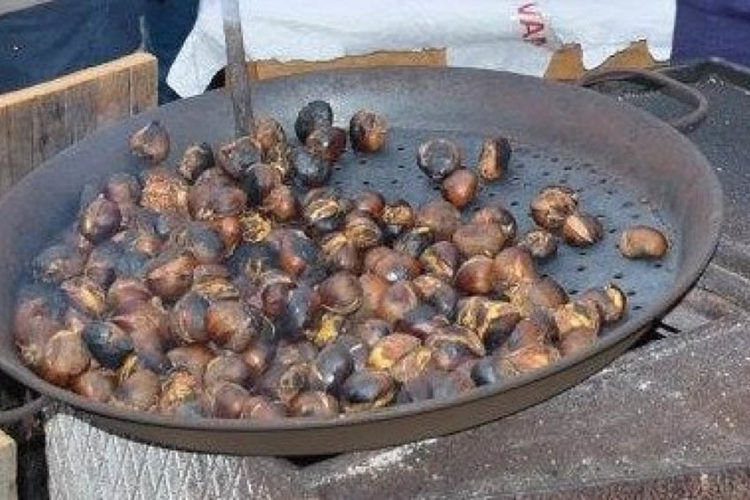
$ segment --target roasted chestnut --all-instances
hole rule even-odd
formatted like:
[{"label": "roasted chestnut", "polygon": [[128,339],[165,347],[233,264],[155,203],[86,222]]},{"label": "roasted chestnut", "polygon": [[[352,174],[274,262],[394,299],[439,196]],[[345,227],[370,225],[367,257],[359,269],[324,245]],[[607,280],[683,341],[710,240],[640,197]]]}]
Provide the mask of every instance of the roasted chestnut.
[{"label": "roasted chestnut", "polygon": [[470,373],[473,381],[477,386],[489,385],[499,383],[503,378],[499,369],[496,357],[492,356],[486,356],[481,359],[475,364],[473,366]]},{"label": "roasted chestnut", "polygon": [[411,335],[403,333],[393,333],[382,338],[372,347],[368,359],[368,365],[375,370],[386,370],[392,367],[398,361],[421,344],[419,339]]},{"label": "roasted chestnut", "polygon": [[240,298],[241,294],[240,286],[233,281],[230,281],[231,277],[225,267],[217,264],[211,265],[199,265],[194,269],[192,290],[206,300],[228,300]]},{"label": "roasted chestnut", "polygon": [[460,167],[462,158],[461,150],[456,143],[447,139],[440,138],[428,140],[419,145],[417,155],[417,161],[420,169],[430,178],[437,181],[441,181]]},{"label": "roasted chestnut", "polygon": [[289,411],[291,416],[298,417],[332,418],[338,415],[339,409],[338,401],[327,393],[320,391],[312,391],[310,392],[303,392],[296,396],[289,404]]},{"label": "roasted chestnut", "polygon": [[545,262],[554,256],[557,252],[557,238],[549,232],[543,229],[537,229],[527,232],[519,241],[517,246],[529,252],[534,259],[540,262]]},{"label": "roasted chestnut", "polygon": [[271,215],[276,221],[285,222],[290,220],[296,217],[298,209],[297,199],[289,186],[284,185],[280,185],[273,188],[263,200],[261,210],[267,214]]},{"label": "roasted chestnut", "polygon": [[517,228],[517,224],[513,215],[505,208],[498,204],[492,204],[483,207],[473,215],[471,221],[475,223],[485,223],[497,225],[504,235],[507,244],[513,242],[516,236]]},{"label": "roasted chestnut", "polygon": [[511,156],[511,147],[509,141],[504,137],[497,137],[484,139],[477,162],[477,168],[480,176],[487,181],[493,181],[502,177],[509,167]]},{"label": "roasted chestnut", "polygon": [[107,291],[107,303],[115,312],[119,312],[131,309],[133,304],[138,304],[149,301],[153,296],[143,281],[135,278],[123,277],[114,281]]},{"label": "roasted chestnut", "polygon": [[275,168],[269,165],[262,163],[256,163],[250,167],[243,175],[241,181],[242,186],[247,195],[248,204],[252,206],[261,204],[274,188],[282,185],[282,180],[281,173]]},{"label": "roasted chestnut", "polygon": [[311,375],[313,379],[312,386],[318,390],[329,391],[338,391],[341,385],[349,376],[354,369],[354,362],[347,346],[340,343],[332,343],[323,348],[317,356],[313,365]]},{"label": "roasted chestnut", "polygon": [[550,344],[557,339],[559,334],[555,322],[547,316],[537,315],[531,318],[525,318],[520,320],[505,344],[502,346],[502,350],[515,351],[525,347],[535,345]]},{"label": "roasted chestnut", "polygon": [[503,286],[517,285],[523,283],[529,283],[537,280],[538,276],[533,259],[527,251],[518,247],[510,247],[503,250],[495,256],[493,264],[493,273],[497,281]]},{"label": "roasted chestnut", "polygon": [[342,387],[341,394],[343,406],[346,412],[357,412],[380,407],[387,405],[393,398],[395,394],[395,385],[391,376],[386,371],[366,370],[361,370],[353,373],[344,383]]},{"label": "roasted chestnut", "polygon": [[627,299],[626,295],[617,285],[610,283],[602,289],[589,289],[579,296],[578,301],[582,303],[593,303],[598,309],[601,315],[601,319],[607,324],[618,321],[624,316],[627,306]]},{"label": "roasted chestnut", "polygon": [[209,338],[205,328],[206,317],[209,305],[208,301],[200,295],[196,293],[188,293],[178,300],[169,313],[169,319],[170,329],[174,335],[186,343],[201,342],[205,342]]},{"label": "roasted chestnut", "polygon": [[104,196],[99,196],[91,203],[86,208],[81,215],[79,222],[79,229],[82,235],[95,244],[100,243],[113,235],[118,231],[121,221],[121,214],[117,204],[104,198]]},{"label": "roasted chestnut", "polygon": [[432,230],[429,227],[419,226],[406,231],[400,234],[393,244],[392,248],[397,251],[404,253],[414,258],[418,258],[427,247],[433,243],[434,238]]},{"label": "roasted chestnut", "polygon": [[219,234],[209,224],[198,222],[189,223],[176,237],[178,246],[189,251],[198,263],[203,264],[212,264],[217,263],[223,258],[225,251],[223,242]]},{"label": "roasted chestnut", "polygon": [[262,153],[255,141],[250,136],[243,136],[221,146],[219,149],[216,159],[219,166],[226,174],[233,178],[238,180],[242,179],[255,164],[262,162]]},{"label": "roasted chestnut", "polygon": [[467,294],[472,295],[480,295],[489,293],[493,289],[495,280],[493,274],[493,259],[483,255],[477,255],[468,259],[461,265],[456,273],[454,282],[457,288]]},{"label": "roasted chestnut", "polygon": [[381,219],[385,227],[384,228],[385,235],[390,238],[394,238],[407,229],[413,226],[416,216],[414,210],[408,202],[402,199],[399,199],[392,203],[385,205],[381,215]]},{"label": "roasted chestnut", "polygon": [[364,266],[366,270],[390,282],[394,282],[398,281],[411,279],[419,275],[421,268],[419,261],[407,254],[383,247],[376,247],[368,252],[365,257]]},{"label": "roasted chestnut", "polygon": [[238,219],[240,226],[243,240],[252,243],[256,243],[265,239],[270,233],[272,229],[272,222],[260,213],[254,210],[247,210],[239,215]]},{"label": "roasted chestnut", "polygon": [[150,410],[158,403],[161,389],[161,383],[157,374],[145,368],[137,368],[125,376],[121,380],[113,395],[113,402],[118,405],[141,411]]},{"label": "roasted chestnut", "polygon": [[188,196],[190,188],[186,180],[175,171],[164,167],[160,167],[149,171],[145,174],[144,184],[141,197],[141,205],[156,212],[170,212],[182,214],[188,214]]},{"label": "roasted chestnut", "polygon": [[197,263],[191,253],[183,251],[181,252],[172,252],[164,254],[159,257],[151,264],[151,268],[146,277],[147,284],[153,293],[166,300],[176,300],[186,292],[192,284],[193,271]]},{"label": "roasted chestnut", "polygon": [[420,339],[424,339],[437,332],[449,324],[448,320],[444,316],[440,314],[436,307],[428,303],[420,303],[415,307],[407,311],[400,320],[397,321],[396,325],[399,331],[412,335]]},{"label": "roasted chestnut", "polygon": [[458,169],[446,177],[442,182],[442,193],[444,198],[458,208],[462,208],[470,203],[474,198],[478,189],[478,179],[476,174],[472,171],[468,169]]},{"label": "roasted chestnut", "polygon": [[313,233],[318,234],[325,234],[337,230],[343,225],[348,207],[347,202],[340,197],[338,193],[333,190],[324,188],[310,190],[302,201],[303,208],[302,215],[306,223]]},{"label": "roasted chestnut", "polygon": [[250,370],[252,378],[256,379],[266,371],[276,353],[276,343],[273,335],[268,332],[261,332],[260,336],[252,341],[242,354],[242,358]]},{"label": "roasted chestnut", "polygon": [[385,201],[383,197],[378,191],[366,190],[355,195],[354,200],[354,209],[358,211],[368,213],[371,217],[380,218],[383,213],[385,206]]},{"label": "roasted chestnut", "polygon": [[268,156],[270,152],[281,145],[286,144],[286,135],[280,123],[273,118],[268,116],[260,116],[254,120],[253,126],[250,134],[250,138],[261,152],[264,158]]},{"label": "roasted chestnut", "polygon": [[572,330],[561,336],[558,345],[559,351],[564,357],[584,349],[594,344],[597,338],[596,333],[588,329],[582,328]]},{"label": "roasted chestnut", "polygon": [[158,405],[161,412],[168,413],[175,413],[183,404],[199,400],[200,383],[202,382],[187,370],[174,370],[161,385],[160,397]]},{"label": "roasted chestnut", "polygon": [[506,293],[510,298],[512,303],[516,306],[523,316],[528,317],[537,309],[548,310],[553,310],[563,305],[568,302],[568,296],[564,289],[553,279],[548,276],[532,283],[521,283],[510,288]]},{"label": "roasted chestnut", "polygon": [[126,173],[115,173],[109,177],[105,189],[106,198],[119,206],[125,205],[138,204],[141,193],[141,187],[136,177]]},{"label": "roasted chestnut", "polygon": [[36,257],[32,263],[32,268],[34,276],[43,281],[58,283],[62,281],[79,275],[83,272],[85,259],[78,251],[68,245],[62,244],[56,244],[44,250]]},{"label": "roasted chestnut", "polygon": [[457,308],[456,323],[473,331],[483,340],[488,349],[493,350],[504,342],[511,334],[521,318],[520,314],[516,307],[508,302],[491,300],[481,296],[471,296],[460,301]]},{"label": "roasted chestnut", "polygon": [[90,354],[79,333],[67,330],[61,330],[56,333],[48,340],[44,349],[44,354],[40,369],[41,374],[47,381],[60,386],[67,386],[74,378],[88,369],[90,361]]},{"label": "roasted chestnut", "polygon": [[133,351],[134,347],[130,336],[123,331],[120,327],[111,322],[94,321],[88,323],[83,329],[81,333],[81,337],[85,343],[88,350],[96,361],[105,368],[114,369],[118,368],[129,354]]},{"label": "roasted chestnut", "polygon": [[177,347],[169,351],[166,355],[175,370],[186,370],[199,380],[203,380],[205,370],[208,364],[215,356],[214,352],[205,345],[196,343],[191,345]]},{"label": "roasted chestnut", "polygon": [[451,286],[436,275],[427,274],[423,274],[412,281],[421,299],[435,308],[436,312],[450,319],[454,316],[458,299],[458,294]]},{"label": "roasted chestnut", "polygon": [[346,324],[345,317],[341,315],[333,313],[325,313],[321,316],[317,327],[306,332],[307,337],[315,346],[320,347],[328,345],[335,340],[345,331]]},{"label": "roasted chestnut", "polygon": [[580,247],[589,246],[594,244],[603,238],[603,228],[601,223],[595,216],[580,212],[576,212],[566,217],[562,229],[564,240],[570,245]]},{"label": "roasted chestnut", "polygon": [[531,215],[535,222],[544,229],[555,230],[562,228],[566,218],[577,210],[578,204],[578,196],[576,192],[567,186],[554,185],[543,188],[534,198],[531,203]]},{"label": "roasted chestnut", "polygon": [[327,235],[323,238],[320,244],[322,252],[329,266],[334,270],[338,269],[353,272],[358,272],[361,264],[358,250],[354,243],[343,232],[335,232]]},{"label": "roasted chestnut", "polygon": [[363,110],[359,110],[351,117],[349,128],[349,133],[352,146],[355,150],[367,153],[372,153],[380,150],[385,146],[388,128],[385,118],[371,111]]},{"label": "roasted chestnut", "polygon": [[195,181],[204,171],[214,166],[214,156],[210,144],[205,142],[190,144],[185,150],[181,159],[177,167],[177,171],[186,179],[191,182]]},{"label": "roasted chestnut", "polygon": [[144,160],[151,165],[155,165],[164,161],[168,156],[170,149],[170,137],[165,127],[159,121],[154,120],[132,134],[129,139],[129,143],[130,151],[136,156]]},{"label": "roasted chestnut", "polygon": [[663,257],[666,253],[669,247],[668,241],[662,232],[655,228],[643,225],[638,225],[626,229],[621,235],[619,243],[619,249],[622,255],[628,258],[635,259],[657,259]]},{"label": "roasted chestnut", "polygon": [[241,352],[249,346],[252,340],[260,335],[265,329],[270,331],[273,327],[269,321],[259,310],[235,300],[222,300],[211,303],[205,315],[205,329],[210,339],[221,347],[237,352]]},{"label": "roasted chestnut", "polygon": [[469,374],[456,370],[448,372],[437,370],[430,373],[429,377],[431,398],[438,399],[446,399],[455,398],[468,391],[474,388],[474,382]]},{"label": "roasted chestnut", "polygon": [[83,373],[74,379],[71,384],[72,390],[78,394],[88,399],[95,401],[104,403],[109,401],[115,389],[115,384],[114,375],[107,370],[96,369],[92,369]]},{"label": "roasted chestnut", "polygon": [[446,281],[452,281],[458,266],[460,257],[458,248],[452,243],[448,241],[440,241],[431,245],[423,251],[419,258],[419,261],[426,272],[429,272]]},{"label": "roasted chestnut", "polygon": [[209,220],[239,215],[247,206],[247,195],[244,190],[232,183],[230,179],[220,170],[216,168],[212,168],[205,171],[190,189],[187,195],[187,206],[192,217],[198,220]]},{"label": "roasted chestnut", "polygon": [[378,316],[393,323],[404,318],[407,312],[415,308],[419,303],[419,298],[415,288],[409,281],[397,281],[389,286],[381,300],[377,312]]},{"label": "roasted chestnut", "polygon": [[290,292],[288,296],[285,310],[279,317],[275,318],[274,324],[276,334],[281,338],[295,339],[303,335],[304,328],[308,327],[319,309],[319,297],[308,285],[301,284]]},{"label": "roasted chestnut", "polygon": [[356,315],[366,319],[376,313],[389,286],[388,281],[381,277],[372,273],[366,272],[359,277],[360,284],[362,289],[362,303]]},{"label": "roasted chestnut", "polygon": [[460,224],[460,213],[453,205],[443,200],[433,200],[420,207],[417,213],[416,224],[420,226],[425,226],[431,229],[437,240],[450,240],[453,234]]},{"label": "roasted chestnut", "polygon": [[463,255],[469,257],[477,255],[483,255],[492,257],[500,251],[504,246],[506,242],[506,235],[497,224],[491,223],[479,223],[473,222],[459,226],[453,234],[453,242]]},{"label": "roasted chestnut", "polygon": [[321,303],[324,308],[337,314],[346,315],[355,312],[360,306],[362,302],[362,287],[357,277],[350,273],[345,271],[341,271],[336,273],[324,281],[319,286],[318,291],[320,295]]},{"label": "roasted chestnut", "polygon": [[305,143],[309,135],[316,129],[331,126],[333,122],[333,112],[330,105],[326,102],[321,100],[316,100],[308,103],[300,110],[295,121],[295,132],[300,142]]},{"label": "roasted chestnut", "polygon": [[319,251],[315,243],[302,232],[298,231],[290,230],[281,238],[279,253],[280,265],[283,270],[294,277],[299,276],[310,267],[319,262]]},{"label": "roasted chestnut", "polygon": [[347,239],[359,250],[365,250],[376,246],[380,244],[383,236],[382,231],[378,224],[365,212],[352,211],[346,217],[343,231]]},{"label": "roasted chestnut", "polygon": [[93,317],[101,317],[106,311],[106,296],[104,290],[95,282],[89,278],[82,276],[63,281],[61,288],[65,293],[72,305],[76,307],[86,314]]},{"label": "roasted chestnut", "polygon": [[338,127],[327,126],[323,126],[315,129],[308,135],[305,144],[309,152],[315,156],[319,157],[330,164],[336,163],[346,147],[346,131]]},{"label": "roasted chestnut", "polygon": [[472,331],[467,328],[455,325],[451,325],[445,327],[439,332],[428,337],[425,342],[425,346],[432,348],[432,359],[437,367],[447,371],[455,369],[460,364],[468,359],[485,356],[486,350],[480,338]]},{"label": "roasted chestnut", "polygon": [[354,328],[354,333],[366,343],[367,347],[371,348],[382,338],[393,333],[392,328],[390,323],[384,320],[377,318],[370,318],[356,324]]},{"label": "roasted chestnut", "polygon": [[219,354],[206,364],[203,376],[203,382],[206,387],[210,387],[220,382],[230,382],[241,385],[249,383],[251,379],[251,373],[249,368],[243,360],[242,356],[230,351],[226,351]]},{"label": "roasted chestnut", "polygon": [[532,344],[520,348],[516,350],[502,353],[498,362],[498,367],[500,372],[503,377],[511,377],[537,370],[545,367],[560,359],[560,353],[554,346],[545,344]]},{"label": "roasted chestnut", "polygon": [[591,332],[595,336],[600,332],[602,319],[598,307],[594,304],[590,302],[583,303],[579,301],[576,301],[560,306],[554,311],[553,317],[561,338],[573,330],[586,330]]},{"label": "roasted chestnut", "polygon": [[284,417],[286,412],[284,406],[279,402],[274,402],[263,396],[250,396],[244,400],[241,417],[246,419],[265,420],[275,420]]},{"label": "roasted chestnut", "polygon": [[332,168],[330,163],[319,156],[315,155],[304,149],[297,149],[294,156],[293,165],[293,172],[295,180],[300,186],[309,188],[322,186],[327,182],[330,177],[332,172]]},{"label": "roasted chestnut", "polygon": [[390,367],[390,373],[394,380],[403,384],[422,376],[434,366],[433,357],[433,350],[428,347],[421,346],[411,351],[402,357]]},{"label": "roasted chestnut", "polygon": [[241,417],[245,403],[249,396],[248,391],[238,384],[229,382],[218,382],[216,385],[208,387],[207,395],[209,411],[211,415],[217,418],[236,419]]}]

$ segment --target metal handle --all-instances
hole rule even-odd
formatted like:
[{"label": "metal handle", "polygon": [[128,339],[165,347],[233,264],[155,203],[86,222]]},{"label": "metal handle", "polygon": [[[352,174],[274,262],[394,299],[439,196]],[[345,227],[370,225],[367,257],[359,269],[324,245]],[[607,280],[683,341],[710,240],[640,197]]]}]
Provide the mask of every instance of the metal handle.
[{"label": "metal handle", "polygon": [[227,61],[226,72],[226,81],[232,98],[236,136],[248,136],[254,125],[251,97],[250,80],[247,70],[239,6],[239,0],[222,0],[223,25],[225,37]]},{"label": "metal handle", "polygon": [[40,395],[34,399],[18,407],[4,411],[0,411],[0,425],[8,425],[16,423],[39,412],[49,401],[47,397],[48,396]]},{"label": "metal handle", "polygon": [[708,102],[705,96],[695,88],[660,73],[653,71],[641,69],[604,69],[588,73],[576,82],[579,86],[589,86],[600,82],[625,80],[636,77],[644,79],[662,86],[665,93],[686,104],[694,106],[694,110],[680,117],[670,119],[665,121],[681,132],[687,131],[702,121],[708,114]]}]

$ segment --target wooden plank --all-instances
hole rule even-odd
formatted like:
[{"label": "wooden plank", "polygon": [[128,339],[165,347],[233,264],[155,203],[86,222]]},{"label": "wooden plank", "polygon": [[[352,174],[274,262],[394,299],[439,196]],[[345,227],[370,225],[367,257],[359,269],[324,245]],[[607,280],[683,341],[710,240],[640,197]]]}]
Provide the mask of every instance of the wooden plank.
[{"label": "wooden plank", "polygon": [[260,79],[264,79],[293,74],[330,69],[352,68],[378,66],[446,66],[446,53],[444,49],[425,49],[417,51],[381,51],[363,55],[341,57],[327,61],[305,61],[297,60],[285,62],[280,62],[276,60],[268,60],[251,63],[251,74]]},{"label": "wooden plank", "polygon": [[8,107],[6,110],[7,114],[9,151],[8,158],[13,183],[17,182],[33,168],[33,158],[32,154],[34,141],[33,132],[33,116],[32,107],[26,103]]},{"label": "wooden plank", "polygon": [[65,93],[57,92],[38,98],[34,101],[33,112],[33,135],[34,139],[32,153],[32,164],[36,166],[48,159],[72,143],[72,136],[66,124],[66,112]]},{"label": "wooden plank", "polygon": [[130,70],[130,114],[134,115],[146,110],[157,106],[158,82],[158,67],[156,58],[131,67]]},{"label": "wooden plank", "polygon": [[12,184],[12,171],[10,166],[9,153],[9,135],[8,114],[7,109],[0,109],[0,194],[4,193]]},{"label": "wooden plank", "polygon": [[97,127],[100,128],[113,124],[130,115],[130,69],[126,68],[117,70],[108,74],[100,76],[96,81],[96,92],[95,101],[97,121]]},{"label": "wooden plank", "polygon": [[66,114],[67,126],[73,142],[79,141],[86,137],[97,129],[97,110],[96,105],[97,85],[96,81],[87,81],[71,87],[65,91]]}]

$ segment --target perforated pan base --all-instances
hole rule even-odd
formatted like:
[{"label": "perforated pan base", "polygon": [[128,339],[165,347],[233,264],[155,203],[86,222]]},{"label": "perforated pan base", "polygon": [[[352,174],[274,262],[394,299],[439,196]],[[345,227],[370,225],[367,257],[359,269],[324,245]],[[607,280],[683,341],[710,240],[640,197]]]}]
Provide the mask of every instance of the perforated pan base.
[{"label": "perforated pan base", "polygon": [[[716,247],[721,216],[721,189],[708,163],[689,141],[654,117],[589,91],[510,74],[473,70],[419,68],[375,69],[303,75],[260,83],[255,89],[256,112],[277,117],[289,132],[298,109],[313,98],[330,100],[340,126],[359,108],[375,109],[387,117],[391,125],[387,151],[366,157],[347,152],[331,181],[352,195],[366,185],[384,192],[390,198],[403,197],[416,205],[440,194],[415,166],[415,147],[426,137],[445,136],[456,139],[465,148],[468,167],[476,157],[480,140],[486,135],[503,134],[511,139],[515,152],[506,178],[483,189],[476,204],[498,199],[514,212],[523,232],[531,226],[527,212],[530,199],[544,185],[563,182],[580,191],[583,209],[602,218],[607,231],[604,241],[584,251],[561,245],[558,258],[543,268],[572,293],[615,280],[630,294],[631,312],[592,348],[568,357],[553,366],[491,386],[485,386],[453,400],[432,400],[327,420],[295,419],[267,422],[208,419],[188,421],[166,416],[135,412],[89,401],[40,380],[19,361],[14,348],[10,325],[15,287],[29,261],[60,228],[69,224],[83,185],[100,182],[115,171],[137,172],[141,167],[127,152],[125,137],[150,119],[158,118],[169,128],[173,146],[168,162],[175,163],[187,144],[194,141],[222,142],[232,135],[231,105],[223,93],[213,93],[152,110],[80,143],[33,172],[0,201],[0,272],[4,278],[0,286],[0,368],[22,382],[84,411],[94,423],[111,431],[160,445],[217,453],[290,455],[331,453],[390,445],[453,432],[493,420],[554,395],[596,371],[636,341],[641,332],[679,300],[699,276]],[[658,264],[622,260],[615,247],[619,229],[635,222],[652,224],[667,230],[672,247],[667,258]]]}]

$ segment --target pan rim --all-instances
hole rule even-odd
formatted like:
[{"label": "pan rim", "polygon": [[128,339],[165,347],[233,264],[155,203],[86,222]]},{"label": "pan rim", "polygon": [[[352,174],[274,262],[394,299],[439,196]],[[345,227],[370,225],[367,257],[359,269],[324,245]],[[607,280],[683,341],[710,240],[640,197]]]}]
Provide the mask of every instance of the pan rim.
[{"label": "pan rim", "polygon": [[[711,164],[689,139],[644,110],[616,101],[591,90],[506,72],[465,68],[405,67],[381,67],[331,70],[276,78],[260,83],[261,86],[292,82],[339,75],[358,74],[374,71],[392,73],[394,78],[412,72],[456,75],[453,77],[514,78],[542,87],[551,85],[573,93],[585,93],[587,99],[598,100],[603,106],[619,108],[620,113],[636,114],[676,142],[692,151],[696,159],[704,168],[708,184],[705,188],[711,196],[705,202],[710,215],[707,224],[707,244],[696,252],[695,260],[699,263],[689,272],[679,275],[665,294],[652,304],[641,309],[638,317],[617,326],[591,346],[542,369],[518,376],[497,384],[480,387],[454,398],[409,403],[353,414],[344,414],[334,419],[306,418],[287,418],[271,422],[207,418],[185,419],[120,408],[104,403],[93,402],[68,390],[48,383],[20,362],[0,357],[0,369],[26,386],[82,411],[106,418],[147,426],[196,431],[261,433],[309,430],[347,426],[402,419],[419,414],[426,414],[488,398],[561,373],[612,347],[646,328],[654,318],[667,311],[685,295],[704,272],[718,245],[723,215],[723,197],[721,184]],[[43,175],[50,163],[54,162],[58,155],[39,166],[9,191],[9,195],[36,175]],[[101,130],[59,154],[70,154],[95,139]],[[168,109],[186,106],[209,95],[198,96],[166,105]],[[6,194],[0,201],[0,214],[10,198]],[[137,115],[124,121],[138,120]]]}]

